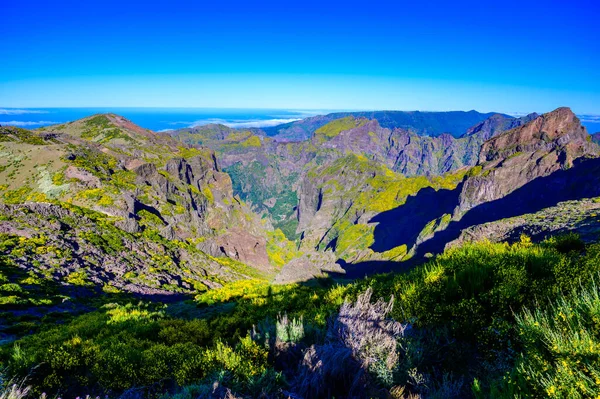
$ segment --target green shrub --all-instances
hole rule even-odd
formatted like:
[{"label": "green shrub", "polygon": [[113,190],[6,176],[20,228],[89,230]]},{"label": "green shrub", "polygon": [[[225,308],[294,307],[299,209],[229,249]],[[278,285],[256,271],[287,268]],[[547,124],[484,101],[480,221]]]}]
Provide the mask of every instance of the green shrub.
[{"label": "green shrub", "polygon": [[594,398],[600,396],[600,293],[597,285],[593,284],[589,287],[574,291],[569,295],[562,295],[548,308],[535,307],[531,310],[525,310],[515,318],[523,347],[523,354],[518,360],[508,385],[507,391],[520,391],[536,397],[575,398]]},{"label": "green shrub", "polygon": [[289,319],[286,313],[282,316],[279,316],[276,323],[276,338],[283,342],[298,342],[302,340],[305,335],[303,321],[302,317],[295,319],[296,318]]},{"label": "green shrub", "polygon": [[[380,275],[343,284],[327,280],[315,280],[309,284],[274,286],[263,280],[240,281],[198,294],[194,303],[185,304],[187,312],[180,312],[182,304],[112,304],[78,317],[63,325],[56,324],[0,348],[0,361],[6,366],[9,378],[29,377],[33,390],[64,393],[89,392],[97,393],[120,392],[133,386],[139,387],[149,396],[171,390],[175,395],[199,391],[216,381],[233,390],[251,397],[260,395],[262,385],[270,395],[282,388],[292,389],[294,380],[286,382],[281,372],[293,378],[299,373],[293,368],[276,369],[275,355],[264,334],[248,334],[254,326],[267,325],[263,330],[290,348],[313,348],[315,353],[299,352],[317,365],[320,355],[332,350],[341,356],[352,356],[352,350],[332,349],[331,336],[327,332],[344,302],[351,303],[369,288],[376,297],[395,298],[394,309],[386,316],[411,327],[401,341],[395,366],[370,359],[381,356],[374,339],[366,346],[357,345],[359,358],[369,364],[368,371],[378,390],[398,384],[395,390],[435,397],[475,395],[481,397],[540,397],[552,394],[558,397],[588,397],[596,392],[594,376],[599,372],[600,302],[596,288],[586,286],[600,271],[600,244],[581,246],[577,237],[556,237],[537,245],[526,237],[514,244],[475,243],[452,249],[410,272]],[[12,290],[3,300],[16,304],[28,297]],[[27,276],[15,279],[2,268],[3,284],[16,284]],[[31,243],[31,249],[46,245],[42,237]],[[548,307],[548,298],[559,298]],[[11,241],[6,248],[21,244]]]}]

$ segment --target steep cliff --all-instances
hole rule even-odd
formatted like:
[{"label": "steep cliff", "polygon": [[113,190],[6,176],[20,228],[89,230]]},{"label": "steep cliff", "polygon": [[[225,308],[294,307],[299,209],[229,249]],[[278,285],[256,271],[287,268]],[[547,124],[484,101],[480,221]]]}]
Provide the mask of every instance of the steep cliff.
[{"label": "steep cliff", "polygon": [[537,178],[547,176],[558,170],[570,169],[577,158],[597,155],[597,147],[588,141],[588,134],[572,111],[567,108],[561,108],[540,116],[525,125],[503,133],[485,142],[481,148],[478,164],[471,178],[465,180],[457,212],[464,212],[480,204],[501,198]]},{"label": "steep cliff", "polygon": [[[158,242],[179,242],[185,255],[166,254],[164,250],[146,251],[163,255],[147,260],[143,255],[140,262],[120,260],[102,262],[100,266],[114,269],[113,263],[122,263],[121,271],[132,267],[137,274],[142,266],[156,269],[162,262],[179,264],[179,259],[188,258],[191,265],[204,272],[190,272],[199,279],[219,281],[260,275],[268,276],[276,270],[267,250],[269,229],[246,205],[233,195],[231,180],[219,167],[214,152],[204,147],[192,148],[177,142],[169,136],[147,131],[116,114],[97,115],[67,124],[47,127],[37,132],[14,128],[3,128],[0,133],[2,160],[0,164],[1,190],[0,197],[8,207],[3,209],[11,231],[25,231],[35,225],[35,221],[26,219],[22,229],[13,226],[15,212],[27,212],[35,203],[54,204],[48,210],[51,219],[77,218],[68,207],[87,210],[102,216],[102,221],[114,227],[121,253],[127,236],[132,235],[142,241],[139,248],[150,245],[147,240]],[[71,227],[80,236],[81,229],[92,232],[97,228],[92,221]],[[88,267],[90,256],[84,251],[76,256],[76,265]],[[178,284],[168,283],[173,289],[190,289],[180,277]],[[73,268],[61,263],[62,273]],[[91,246],[77,244],[76,248],[97,247],[93,242]],[[126,282],[117,284],[128,290]],[[55,240],[62,236],[56,233]]]},{"label": "steep cliff", "polygon": [[[507,129],[521,125],[534,117],[516,118],[495,114],[467,131],[460,139],[448,134],[441,134],[437,137],[426,136],[426,126],[439,134],[443,126],[454,131],[463,127],[450,124],[457,116],[441,113],[425,113],[402,117],[406,128],[383,128],[378,119],[369,119],[351,114],[334,114],[323,117],[307,118],[305,125],[294,123],[293,126],[310,126],[311,136],[309,140],[298,142],[283,142],[259,135],[255,131],[233,129],[220,125],[209,125],[177,130],[170,133],[184,143],[205,145],[217,152],[220,163],[232,178],[234,191],[255,210],[269,215],[274,226],[282,229],[288,238],[297,239],[301,229],[297,228],[297,206],[302,205],[297,201],[303,189],[306,172],[315,165],[323,165],[344,157],[349,153],[364,156],[406,176],[433,176],[456,171],[465,166],[471,166],[477,163],[480,146],[486,139]],[[394,126],[393,121],[399,114],[383,112],[363,115],[383,118],[385,125]],[[415,126],[405,125],[414,120]]]}]

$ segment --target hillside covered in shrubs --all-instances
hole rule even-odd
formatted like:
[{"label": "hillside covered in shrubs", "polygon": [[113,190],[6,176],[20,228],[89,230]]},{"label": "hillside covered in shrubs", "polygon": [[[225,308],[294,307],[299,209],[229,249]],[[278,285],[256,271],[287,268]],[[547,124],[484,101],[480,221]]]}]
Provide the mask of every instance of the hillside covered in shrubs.
[{"label": "hillside covered in shrubs", "polygon": [[[482,397],[533,397],[584,398],[600,395],[600,290],[600,244],[584,244],[576,235],[563,235],[535,244],[525,236],[514,244],[482,242],[454,248],[410,272],[380,275],[351,282],[335,282],[330,279],[313,280],[309,283],[274,286],[258,280],[243,280],[200,294],[193,299],[165,304],[136,300],[118,295],[105,297],[95,310],[59,323],[44,323],[36,332],[2,347],[3,378],[7,390],[2,398],[26,397],[17,393],[29,389],[29,398],[43,395],[67,397],[104,396],[111,398],[286,397]],[[43,289],[22,276],[14,279],[12,266],[2,265],[2,297],[39,298]],[[19,307],[19,302],[2,302],[2,308]],[[10,384],[23,381],[21,387]]]}]

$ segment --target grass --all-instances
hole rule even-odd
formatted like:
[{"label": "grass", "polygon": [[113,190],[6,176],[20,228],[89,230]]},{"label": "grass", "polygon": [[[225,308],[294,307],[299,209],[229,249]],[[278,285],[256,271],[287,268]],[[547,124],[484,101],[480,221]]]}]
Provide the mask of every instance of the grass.
[{"label": "grass", "polygon": [[337,136],[343,131],[349,130],[353,128],[358,127],[365,125],[369,121],[366,119],[357,119],[352,116],[348,116],[348,117],[337,119],[321,127],[315,131],[315,137],[322,137],[326,139],[331,139]]},{"label": "grass", "polygon": [[[475,243],[451,250],[408,273],[377,276],[342,285],[326,280],[300,285],[273,286],[263,280],[242,280],[198,295],[194,304],[187,303],[189,317],[180,316],[179,306],[150,303],[114,304],[75,318],[70,324],[49,328],[2,348],[0,358],[12,379],[29,376],[33,391],[70,392],[108,393],[138,386],[150,397],[169,392],[174,395],[204,386],[218,379],[237,394],[258,395],[257,384],[264,384],[274,396],[279,389],[298,389],[315,375],[303,371],[325,352],[348,365],[348,370],[360,370],[368,387],[429,396],[455,391],[462,395],[511,397],[518,390],[534,397],[553,395],[560,397],[584,397],[595,390],[593,377],[598,369],[600,293],[589,277],[600,273],[600,244],[584,245],[572,236],[534,244],[525,237],[516,244]],[[401,349],[392,360],[373,346],[352,348],[350,340],[333,345],[329,337],[358,309],[367,309],[375,303],[385,312],[384,320],[404,323],[404,338],[396,337]],[[273,356],[290,356],[295,351],[303,356],[282,366]],[[381,302],[357,298],[367,290],[373,298],[386,298]],[[328,331],[337,316],[338,327]]]},{"label": "grass", "polygon": [[[441,176],[430,177],[420,176],[408,178],[392,171],[383,165],[360,155],[350,154],[325,165],[312,168],[308,173],[309,177],[321,191],[323,196],[322,203],[343,203],[345,206],[336,206],[344,212],[335,213],[330,217],[332,225],[322,240],[318,243],[305,240],[302,245],[319,245],[322,250],[335,241],[336,256],[351,262],[359,255],[364,260],[379,258],[401,260],[411,248],[406,248],[403,255],[401,249],[381,255],[375,253],[369,248],[374,241],[374,225],[363,222],[356,222],[357,215],[373,215],[393,209],[404,204],[409,196],[413,196],[426,187],[438,190],[451,190],[457,187],[464,178],[467,170],[461,170]],[[445,228],[450,219],[446,215],[423,228],[423,237],[438,228]]]}]

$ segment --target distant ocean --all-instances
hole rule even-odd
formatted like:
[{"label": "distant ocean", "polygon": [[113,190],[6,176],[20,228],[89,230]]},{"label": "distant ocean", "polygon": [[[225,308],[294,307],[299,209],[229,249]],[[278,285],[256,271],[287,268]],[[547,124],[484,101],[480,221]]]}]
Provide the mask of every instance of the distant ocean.
[{"label": "distant ocean", "polygon": [[158,131],[203,125],[211,123],[219,123],[238,128],[257,128],[273,126],[298,120],[312,116],[332,112],[325,110],[295,110],[239,109],[182,108],[38,108],[34,109],[24,108],[0,108],[0,125],[12,125],[27,128],[33,128],[72,121],[98,113],[113,113],[121,115],[142,127]]},{"label": "distant ocean", "polygon": [[[206,108],[38,108],[34,109],[28,108],[0,108],[0,125],[13,125],[28,128],[37,128],[43,126],[67,122],[95,114],[111,112],[121,115],[141,126],[156,131],[163,131],[212,123],[219,123],[238,128],[253,128],[269,127],[302,119],[311,116],[336,112],[331,110],[287,110],[265,109],[228,109]],[[583,125],[587,127],[589,133],[600,132],[600,115],[578,115]]]}]

